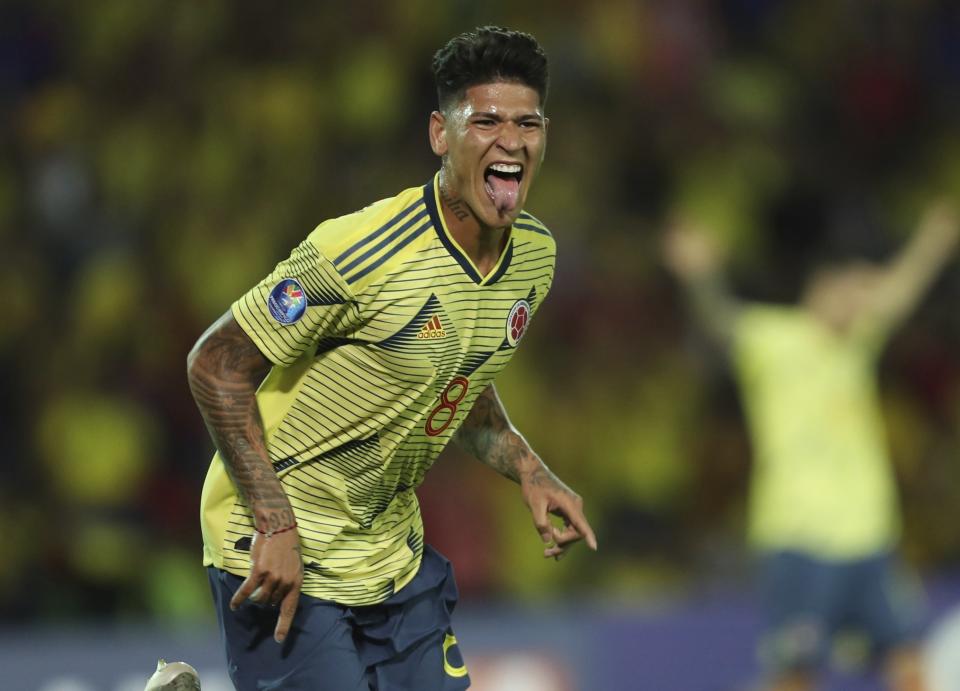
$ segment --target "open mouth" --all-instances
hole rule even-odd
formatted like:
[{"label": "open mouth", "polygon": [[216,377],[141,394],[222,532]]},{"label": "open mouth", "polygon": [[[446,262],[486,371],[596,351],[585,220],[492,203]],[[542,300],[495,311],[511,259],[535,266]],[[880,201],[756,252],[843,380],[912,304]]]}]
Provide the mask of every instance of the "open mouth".
[{"label": "open mouth", "polygon": [[487,192],[497,209],[498,213],[504,213],[513,210],[516,206],[519,194],[520,183],[523,176],[523,166],[515,163],[495,163],[485,168],[484,175],[486,183],[485,187]]}]

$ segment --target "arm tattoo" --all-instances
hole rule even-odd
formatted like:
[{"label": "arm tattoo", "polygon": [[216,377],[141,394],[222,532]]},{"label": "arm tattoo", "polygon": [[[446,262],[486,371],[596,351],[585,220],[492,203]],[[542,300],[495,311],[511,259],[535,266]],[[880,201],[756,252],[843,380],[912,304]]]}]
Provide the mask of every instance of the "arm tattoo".
[{"label": "arm tattoo", "polygon": [[228,313],[203,336],[189,358],[188,379],[195,400],[211,436],[223,459],[225,467],[241,498],[261,522],[265,530],[275,530],[293,523],[294,517],[287,497],[274,471],[267,451],[262,420],[255,396],[256,390],[269,369],[269,363]]},{"label": "arm tattoo", "polygon": [[493,386],[491,384],[481,393],[470,412],[455,435],[454,440],[463,448],[506,477],[517,482],[525,475],[525,479],[540,484],[548,472],[524,439],[510,422]]},{"label": "arm tattoo", "polygon": [[463,221],[467,219],[471,214],[471,213],[463,200],[459,198],[452,198],[449,194],[441,188],[440,195],[443,202],[457,218],[458,220]]}]

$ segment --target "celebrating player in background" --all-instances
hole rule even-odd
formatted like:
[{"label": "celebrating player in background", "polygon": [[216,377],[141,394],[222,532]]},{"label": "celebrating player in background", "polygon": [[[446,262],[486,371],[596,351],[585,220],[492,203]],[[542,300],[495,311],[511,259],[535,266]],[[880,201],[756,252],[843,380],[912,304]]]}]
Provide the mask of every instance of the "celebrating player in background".
[{"label": "celebrating player in background", "polygon": [[894,557],[900,531],[896,495],[876,391],[876,364],[887,336],[904,320],[952,255],[957,243],[958,225],[954,208],[944,201],[928,208],[910,242],[886,265],[876,266],[861,262],[819,268],[808,277],[800,303],[794,306],[740,304],[725,290],[718,250],[704,229],[680,223],[665,238],[666,263],[688,291],[697,315],[716,339],[728,349],[745,406],[755,456],[749,508],[749,536],[761,559],[761,599],[766,630],[759,649],[769,679],[769,688],[779,691],[812,689],[828,654],[832,636],[846,626],[865,632],[882,660],[890,688],[899,691],[919,691],[924,688],[918,647],[920,595],[906,580]]},{"label": "celebrating player in background", "polygon": [[506,365],[551,287],[556,246],[550,232],[523,207],[544,156],[546,137],[547,58],[533,36],[486,26],[453,38],[432,61],[440,105],[429,119],[429,141],[442,163],[435,179],[352,214],[324,222],[202,336],[187,360],[191,389],[217,448],[201,496],[204,552],[233,680],[238,689],[297,688],[337,691],[376,689],[460,690],[470,684],[449,623],[457,592],[449,562],[425,543],[415,489],[446,444],[452,440],[519,486],[549,557],[558,557],[580,538],[596,550],[596,539],[582,511],[582,500],[548,469],[510,422],[492,383],[495,375]]}]

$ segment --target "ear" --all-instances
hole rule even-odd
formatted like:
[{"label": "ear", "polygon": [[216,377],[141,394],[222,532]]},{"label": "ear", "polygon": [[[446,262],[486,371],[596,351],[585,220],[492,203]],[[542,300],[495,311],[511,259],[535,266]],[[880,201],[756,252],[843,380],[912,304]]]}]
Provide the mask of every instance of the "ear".
[{"label": "ear", "polygon": [[439,111],[433,111],[430,116],[429,125],[429,136],[431,148],[437,156],[444,156],[448,150],[446,139],[446,117]]},{"label": "ear", "polygon": [[541,149],[540,162],[542,163],[545,157],[546,150],[547,146],[547,135],[549,128],[550,122],[549,118],[545,117],[543,121],[543,145]]}]

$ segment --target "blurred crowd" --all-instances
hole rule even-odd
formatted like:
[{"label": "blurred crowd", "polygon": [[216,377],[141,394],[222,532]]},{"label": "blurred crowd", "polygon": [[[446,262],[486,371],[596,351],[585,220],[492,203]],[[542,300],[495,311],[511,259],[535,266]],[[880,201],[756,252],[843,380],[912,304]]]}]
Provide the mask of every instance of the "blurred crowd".
[{"label": "blurred crowd", "polygon": [[[515,421],[550,465],[582,494],[601,547],[596,555],[581,549],[559,565],[541,558],[539,540],[515,488],[475,461],[450,453],[437,464],[421,491],[428,538],[454,561],[464,599],[578,597],[643,604],[715,587],[740,587],[744,574],[743,506],[751,457],[739,401],[723,364],[698,333],[660,259],[661,232],[678,213],[701,218],[723,238],[739,289],[762,300],[787,300],[805,259],[835,252],[882,259],[908,235],[929,198],[960,193],[960,7],[946,0],[720,0],[555,0],[549,3],[443,2],[266,3],[249,1],[7,0],[0,5],[0,390],[0,520],[5,537],[0,568],[0,616],[5,621],[149,618],[180,622],[209,614],[206,580],[200,564],[199,491],[213,449],[185,383],[185,354],[202,331],[318,223],[428,180],[437,166],[426,141],[426,121],[435,103],[428,66],[433,53],[449,36],[481,24],[501,24],[535,33],[552,59],[548,158],[528,206],[557,236],[560,254],[554,290],[498,386]],[[960,273],[952,266],[883,356],[880,387],[904,510],[906,555],[925,574],[946,574],[960,562],[960,537],[953,508],[960,503]]]}]

